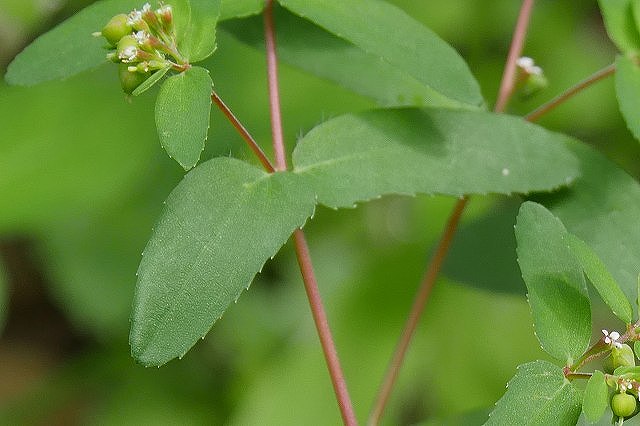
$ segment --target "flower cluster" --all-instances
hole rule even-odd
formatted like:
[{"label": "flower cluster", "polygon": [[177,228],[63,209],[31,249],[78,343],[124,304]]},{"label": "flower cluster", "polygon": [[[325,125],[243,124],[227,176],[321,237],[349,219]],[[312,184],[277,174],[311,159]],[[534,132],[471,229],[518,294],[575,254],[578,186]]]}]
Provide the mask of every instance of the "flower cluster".
[{"label": "flower cluster", "polygon": [[621,349],[623,346],[621,342],[619,340],[621,336],[620,335],[617,331],[612,331],[610,334],[607,330],[603,329],[604,330],[601,330],[603,334],[603,339],[605,344],[610,345],[616,348]]},{"label": "flower cluster", "polygon": [[107,39],[109,51],[106,56],[110,61],[120,64],[120,79],[124,91],[129,94],[144,81],[149,77],[151,73],[158,70],[172,68],[178,71],[183,71],[189,67],[187,60],[178,51],[176,41],[172,7],[168,5],[161,5],[154,11],[149,3],[145,3],[140,11],[135,9],[128,14],[119,14],[113,17],[100,32],[94,33],[95,36],[101,36]]}]

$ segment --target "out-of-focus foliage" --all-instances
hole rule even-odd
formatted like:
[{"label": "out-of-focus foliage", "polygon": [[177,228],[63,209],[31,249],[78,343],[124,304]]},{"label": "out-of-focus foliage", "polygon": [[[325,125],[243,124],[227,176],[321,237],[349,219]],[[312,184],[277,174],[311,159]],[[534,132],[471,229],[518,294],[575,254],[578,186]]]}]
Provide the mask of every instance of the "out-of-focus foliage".
[{"label": "out-of-focus foliage", "polygon": [[[265,268],[244,297],[185,358],[158,369],[144,369],[131,361],[127,339],[136,268],[167,194],[182,178],[181,168],[162,153],[154,127],[152,90],[129,103],[122,98],[113,69],[96,69],[66,80],[26,89],[0,86],[0,244],[9,275],[9,315],[0,345],[0,424],[48,423],[121,424],[338,424],[339,416],[292,252],[287,245]],[[515,265],[515,240],[510,233],[517,212],[500,198],[472,199],[446,273],[437,283],[385,417],[387,424],[409,424],[436,419],[443,424],[471,412],[470,424],[481,423],[522,361],[544,357],[534,336],[521,278],[505,265]],[[426,260],[454,201],[446,197],[387,197],[352,210],[319,209],[306,228],[321,288],[358,417],[365,418],[403,323]],[[537,1],[524,53],[543,67],[550,84],[542,93],[527,99],[514,98],[509,112],[521,115],[615,59],[616,49],[606,37],[596,1]],[[396,4],[454,46],[468,62],[490,106],[495,96],[519,4],[510,0],[422,2],[395,0]],[[606,80],[542,119],[541,124],[591,143],[637,178],[640,167],[639,149],[618,113],[612,80]],[[270,138],[263,55],[220,30],[216,55],[205,62],[219,93],[269,153]],[[281,65],[282,108],[289,151],[298,137],[317,124],[339,114],[371,108],[374,102],[286,65]],[[88,1],[52,2],[0,0],[0,59],[3,67],[28,41]],[[75,343],[62,351],[58,341],[27,345],[52,320],[39,317],[37,306],[21,302],[33,282],[40,282],[36,292],[54,308]],[[256,162],[219,111],[213,111],[209,142],[200,160],[232,154]],[[11,260],[23,240],[40,280],[18,272],[25,267]],[[589,242],[563,215],[562,205],[553,210],[570,230]],[[602,327],[615,321],[594,311]],[[476,275],[477,256],[487,256]],[[487,288],[509,289],[508,293],[494,293]]]}]

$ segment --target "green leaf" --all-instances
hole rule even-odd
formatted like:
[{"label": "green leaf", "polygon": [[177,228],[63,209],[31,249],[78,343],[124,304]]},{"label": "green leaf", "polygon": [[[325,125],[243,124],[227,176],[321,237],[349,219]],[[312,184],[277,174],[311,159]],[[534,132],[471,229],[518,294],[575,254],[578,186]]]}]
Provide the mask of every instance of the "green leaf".
[{"label": "green leaf", "polygon": [[628,57],[623,56],[619,56],[616,61],[615,88],[620,110],[630,131],[632,132],[636,139],[640,140],[640,68],[634,60]]},{"label": "green leaf", "polygon": [[627,324],[632,323],[633,312],[633,308],[615,280],[611,275],[607,268],[592,249],[583,241],[572,234],[567,233],[565,239],[570,249],[581,265],[585,273],[596,289],[605,303],[609,306],[615,315]]},{"label": "green leaf", "polygon": [[210,115],[212,82],[207,70],[200,67],[192,67],[186,71],[167,79],[162,86],[158,95],[155,110],[155,120],[161,144],[170,157],[174,158],[185,170],[192,168],[198,161],[206,140],[209,127]]},{"label": "green leaf", "polygon": [[221,7],[221,0],[190,0],[186,3],[189,5],[189,16],[187,24],[182,33],[178,34],[180,38],[179,49],[184,56],[192,63],[200,61],[210,56],[214,51],[216,47],[216,27],[220,13]]},{"label": "green leaf", "polygon": [[599,0],[599,4],[602,12],[607,33],[611,39],[622,52],[631,52],[640,49],[640,35],[638,32],[632,9],[632,0]]},{"label": "green leaf", "polygon": [[569,231],[587,243],[604,263],[615,279],[620,285],[628,300],[633,300],[638,296],[637,279],[640,266],[640,184],[619,167],[591,148],[581,143],[572,143],[568,145],[580,161],[581,177],[575,181],[570,190],[538,198],[562,221]]},{"label": "green leaf", "polygon": [[557,425],[562,426],[575,424],[579,417],[582,400],[581,393],[564,376],[561,368],[545,361],[538,360],[519,366],[516,374],[509,383],[505,395],[499,400],[485,425]]},{"label": "green leaf", "polygon": [[600,370],[595,370],[588,382],[584,394],[582,405],[584,414],[590,423],[595,423],[602,417],[609,404],[608,387],[606,383],[604,374]]},{"label": "green leaf", "polygon": [[560,361],[570,364],[582,354],[588,346],[591,334],[591,319],[590,302],[582,269],[564,242],[566,231],[562,223],[541,205],[531,202],[526,202],[521,206],[515,229],[517,244],[518,261],[528,290],[528,299],[532,312],[536,334],[544,350]]},{"label": "green leaf", "polygon": [[264,7],[264,0],[222,0],[222,4],[220,16],[220,21],[238,17],[243,17],[260,13]]},{"label": "green leaf", "polygon": [[156,83],[169,71],[170,67],[166,67],[159,70],[154,73],[146,80],[135,89],[133,90],[132,95],[137,96],[143,93],[152,87]]},{"label": "green leaf", "polygon": [[[90,5],[37,39],[21,52],[8,67],[5,79],[9,84],[29,86],[48,81],[69,77],[98,66],[107,62],[104,39],[91,36],[93,32],[100,31],[112,16],[121,13],[127,13],[135,8],[140,8],[144,2],[140,0],[106,0]],[[220,20],[257,13],[261,10],[261,0],[224,0],[224,6],[229,5],[221,14]],[[200,42],[191,47],[199,51],[193,56],[197,58],[211,48],[211,34],[205,35],[206,31],[213,33],[212,29],[203,27],[211,22],[210,10],[205,15],[196,17],[198,25],[194,35],[201,37]],[[169,3],[177,10],[189,10],[186,4],[187,0],[173,0]],[[193,0],[198,2],[197,11],[208,2],[204,0]],[[176,15],[176,19],[179,23],[182,17]]]},{"label": "green leaf", "polygon": [[53,29],[38,38],[19,54],[8,67],[5,79],[9,84],[29,86],[43,82],[64,78],[95,67],[107,61],[104,47],[106,43],[103,38],[91,36],[93,32],[100,31],[111,17],[119,13],[126,13],[139,4],[140,0],[110,0],[96,3],[82,10]]},{"label": "green leaf", "polygon": [[[372,98],[382,106],[427,106],[469,108],[469,106],[445,97],[403,70],[392,65],[377,55],[371,54],[303,19],[282,8],[275,8],[275,19],[277,25],[278,59],[300,68],[310,73],[334,82],[361,95]],[[230,33],[238,40],[258,49],[264,49],[264,25],[262,17],[253,17],[240,20],[233,20],[223,24],[222,29]]]},{"label": "green leaf", "polygon": [[634,343],[634,352],[636,356],[636,357],[640,359],[640,341],[636,340]]},{"label": "green leaf", "polygon": [[216,158],[201,165],[190,172],[168,197],[164,211],[145,250],[139,269],[132,318],[130,340],[133,356],[144,365],[162,365],[173,358],[183,356],[198,339],[203,338],[214,322],[220,318],[230,303],[236,300],[269,258],[275,255],[296,228],[301,227],[314,210],[314,195],[299,177],[289,172],[269,174],[238,160],[227,158]]},{"label": "green leaf", "polygon": [[281,4],[294,13],[315,23],[330,32],[352,43],[368,53],[378,57],[448,98],[471,105],[478,106],[483,104],[483,99],[478,85],[464,61],[457,52],[431,31],[406,14],[401,9],[379,0],[329,0],[321,1],[295,0],[280,0]]},{"label": "green leaf", "polygon": [[437,193],[458,196],[475,193],[508,193],[552,190],[571,182],[578,174],[577,164],[563,144],[568,137],[553,133],[514,117],[480,112],[407,108],[375,111],[345,115],[328,121],[311,130],[297,145],[293,154],[294,171],[309,178],[320,203],[332,207],[351,207],[355,203],[372,199],[387,194]]}]

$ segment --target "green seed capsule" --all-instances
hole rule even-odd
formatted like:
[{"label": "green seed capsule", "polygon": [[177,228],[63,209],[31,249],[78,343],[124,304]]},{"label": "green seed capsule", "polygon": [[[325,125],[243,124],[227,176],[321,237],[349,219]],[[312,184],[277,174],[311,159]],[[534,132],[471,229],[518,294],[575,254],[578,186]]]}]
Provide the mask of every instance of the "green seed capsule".
[{"label": "green seed capsule", "polygon": [[635,366],[635,356],[633,350],[630,346],[626,344],[622,344],[621,348],[613,347],[611,351],[611,357],[614,369],[620,367],[620,366],[633,367]]},{"label": "green seed capsule", "polygon": [[122,88],[125,93],[130,94],[141,84],[148,78],[150,77],[150,73],[143,73],[135,71],[128,71],[128,64],[119,64],[119,76]]},{"label": "green seed capsule", "polygon": [[127,15],[123,14],[120,14],[113,17],[104,27],[101,32],[102,36],[104,36],[111,46],[116,46],[121,39],[125,36],[131,34],[133,28],[127,23],[128,19]]},{"label": "green seed capsule", "polygon": [[611,407],[613,412],[616,416],[623,417],[627,417],[631,415],[635,412],[637,403],[636,398],[632,395],[625,393],[616,393],[613,397],[611,403]]}]

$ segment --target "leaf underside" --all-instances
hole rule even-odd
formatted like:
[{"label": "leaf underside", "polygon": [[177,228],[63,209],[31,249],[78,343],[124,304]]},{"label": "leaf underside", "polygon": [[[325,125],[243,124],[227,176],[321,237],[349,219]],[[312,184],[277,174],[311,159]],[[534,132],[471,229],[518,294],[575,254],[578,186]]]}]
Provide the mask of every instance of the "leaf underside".
[{"label": "leaf underside", "polygon": [[557,425],[562,426],[576,424],[581,412],[581,392],[565,379],[561,368],[545,361],[539,360],[518,366],[517,374],[509,382],[507,391],[503,397],[499,400],[485,425]]},{"label": "leaf underside", "polygon": [[478,84],[464,61],[454,49],[442,40],[434,33],[409,16],[400,9],[386,2],[378,0],[327,0],[315,2],[304,0],[280,0],[281,4],[292,12],[312,22],[358,47],[364,51],[379,58],[412,77],[444,96],[464,104],[479,106],[484,103]]}]

